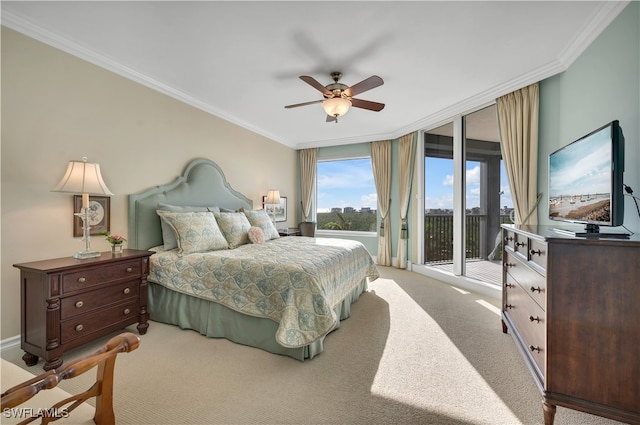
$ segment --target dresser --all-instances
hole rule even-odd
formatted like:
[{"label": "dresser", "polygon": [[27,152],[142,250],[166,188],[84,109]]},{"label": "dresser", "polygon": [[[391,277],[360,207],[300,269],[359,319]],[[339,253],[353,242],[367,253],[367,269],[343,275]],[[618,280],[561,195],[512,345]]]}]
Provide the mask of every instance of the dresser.
[{"label": "dresser", "polygon": [[557,405],[633,424],[640,424],[640,239],[636,237],[632,240],[588,238],[578,238],[562,235],[550,227],[503,225],[503,280],[502,331],[511,334],[542,394],[542,410],[545,425],[553,425]]},{"label": "dresser", "polygon": [[23,359],[28,366],[36,365],[40,356],[45,360],[44,369],[48,370],[59,367],[63,363],[62,356],[64,352],[135,323],[140,334],[145,334],[148,328],[147,293],[148,258],[154,252],[128,249],[119,254],[101,253],[100,257],[79,260],[69,257],[18,264],[13,265],[20,270],[21,301],[21,347],[25,352]]}]

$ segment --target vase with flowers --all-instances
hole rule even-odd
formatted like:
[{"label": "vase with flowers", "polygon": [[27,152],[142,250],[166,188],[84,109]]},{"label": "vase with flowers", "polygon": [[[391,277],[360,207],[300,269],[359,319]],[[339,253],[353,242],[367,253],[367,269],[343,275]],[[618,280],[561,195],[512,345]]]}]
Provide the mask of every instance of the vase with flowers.
[{"label": "vase with flowers", "polygon": [[111,244],[111,250],[112,254],[117,254],[122,253],[124,242],[128,241],[124,236],[116,234],[111,234],[108,232],[102,232],[98,234],[101,235],[106,236],[106,240]]}]

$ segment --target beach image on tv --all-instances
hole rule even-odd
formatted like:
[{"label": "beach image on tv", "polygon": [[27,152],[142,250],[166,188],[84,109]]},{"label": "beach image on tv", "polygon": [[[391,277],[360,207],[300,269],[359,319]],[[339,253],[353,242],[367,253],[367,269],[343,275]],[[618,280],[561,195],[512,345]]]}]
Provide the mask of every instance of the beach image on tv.
[{"label": "beach image on tv", "polygon": [[560,218],[569,220],[598,222],[609,222],[610,218],[612,153],[611,152],[611,136],[610,131],[600,131],[571,144],[553,153],[549,158],[549,217],[554,218]]}]

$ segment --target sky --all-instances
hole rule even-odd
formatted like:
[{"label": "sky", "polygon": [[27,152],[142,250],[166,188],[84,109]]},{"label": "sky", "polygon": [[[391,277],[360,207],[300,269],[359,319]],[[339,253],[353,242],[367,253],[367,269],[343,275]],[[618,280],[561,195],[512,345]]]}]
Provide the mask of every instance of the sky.
[{"label": "sky", "polygon": [[[377,210],[377,199],[370,158],[338,161],[319,161],[317,178],[318,190],[318,212],[329,212],[331,208],[337,208],[352,207],[358,210],[365,206]],[[438,208],[443,209],[453,209],[453,161],[444,159],[428,158],[425,177],[426,197],[426,209]],[[479,205],[479,177],[480,168],[478,162],[467,162],[467,209]],[[501,199],[501,206],[513,207],[504,169],[501,169],[501,190],[505,192]]]},{"label": "sky", "polygon": [[592,193],[610,193],[611,189],[611,133],[608,126],[604,131],[600,131],[569,145],[551,155],[549,161],[549,197],[555,197],[562,195],[578,195]]},{"label": "sky", "polygon": [[[425,209],[453,209],[453,160],[430,157],[426,159],[425,172]],[[466,166],[466,208],[471,208],[480,206],[480,162],[467,161]],[[499,206],[504,207],[513,208],[513,204],[503,163],[501,162],[500,192],[502,193]]]}]

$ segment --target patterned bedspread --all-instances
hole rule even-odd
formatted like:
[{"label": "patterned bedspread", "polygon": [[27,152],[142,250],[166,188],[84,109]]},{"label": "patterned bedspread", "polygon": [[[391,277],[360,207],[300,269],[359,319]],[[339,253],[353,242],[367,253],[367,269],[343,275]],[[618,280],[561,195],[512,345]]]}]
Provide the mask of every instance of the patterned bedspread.
[{"label": "patterned bedspread", "polygon": [[275,338],[281,346],[294,348],[305,346],[331,331],[339,319],[332,309],[367,277],[372,281],[380,276],[368,251],[360,242],[347,240],[299,237],[284,237],[261,244],[247,244],[234,249],[191,254],[180,257],[175,250],[159,252],[151,256],[148,280],[182,293],[217,302],[244,314],[271,319],[280,324]]}]

